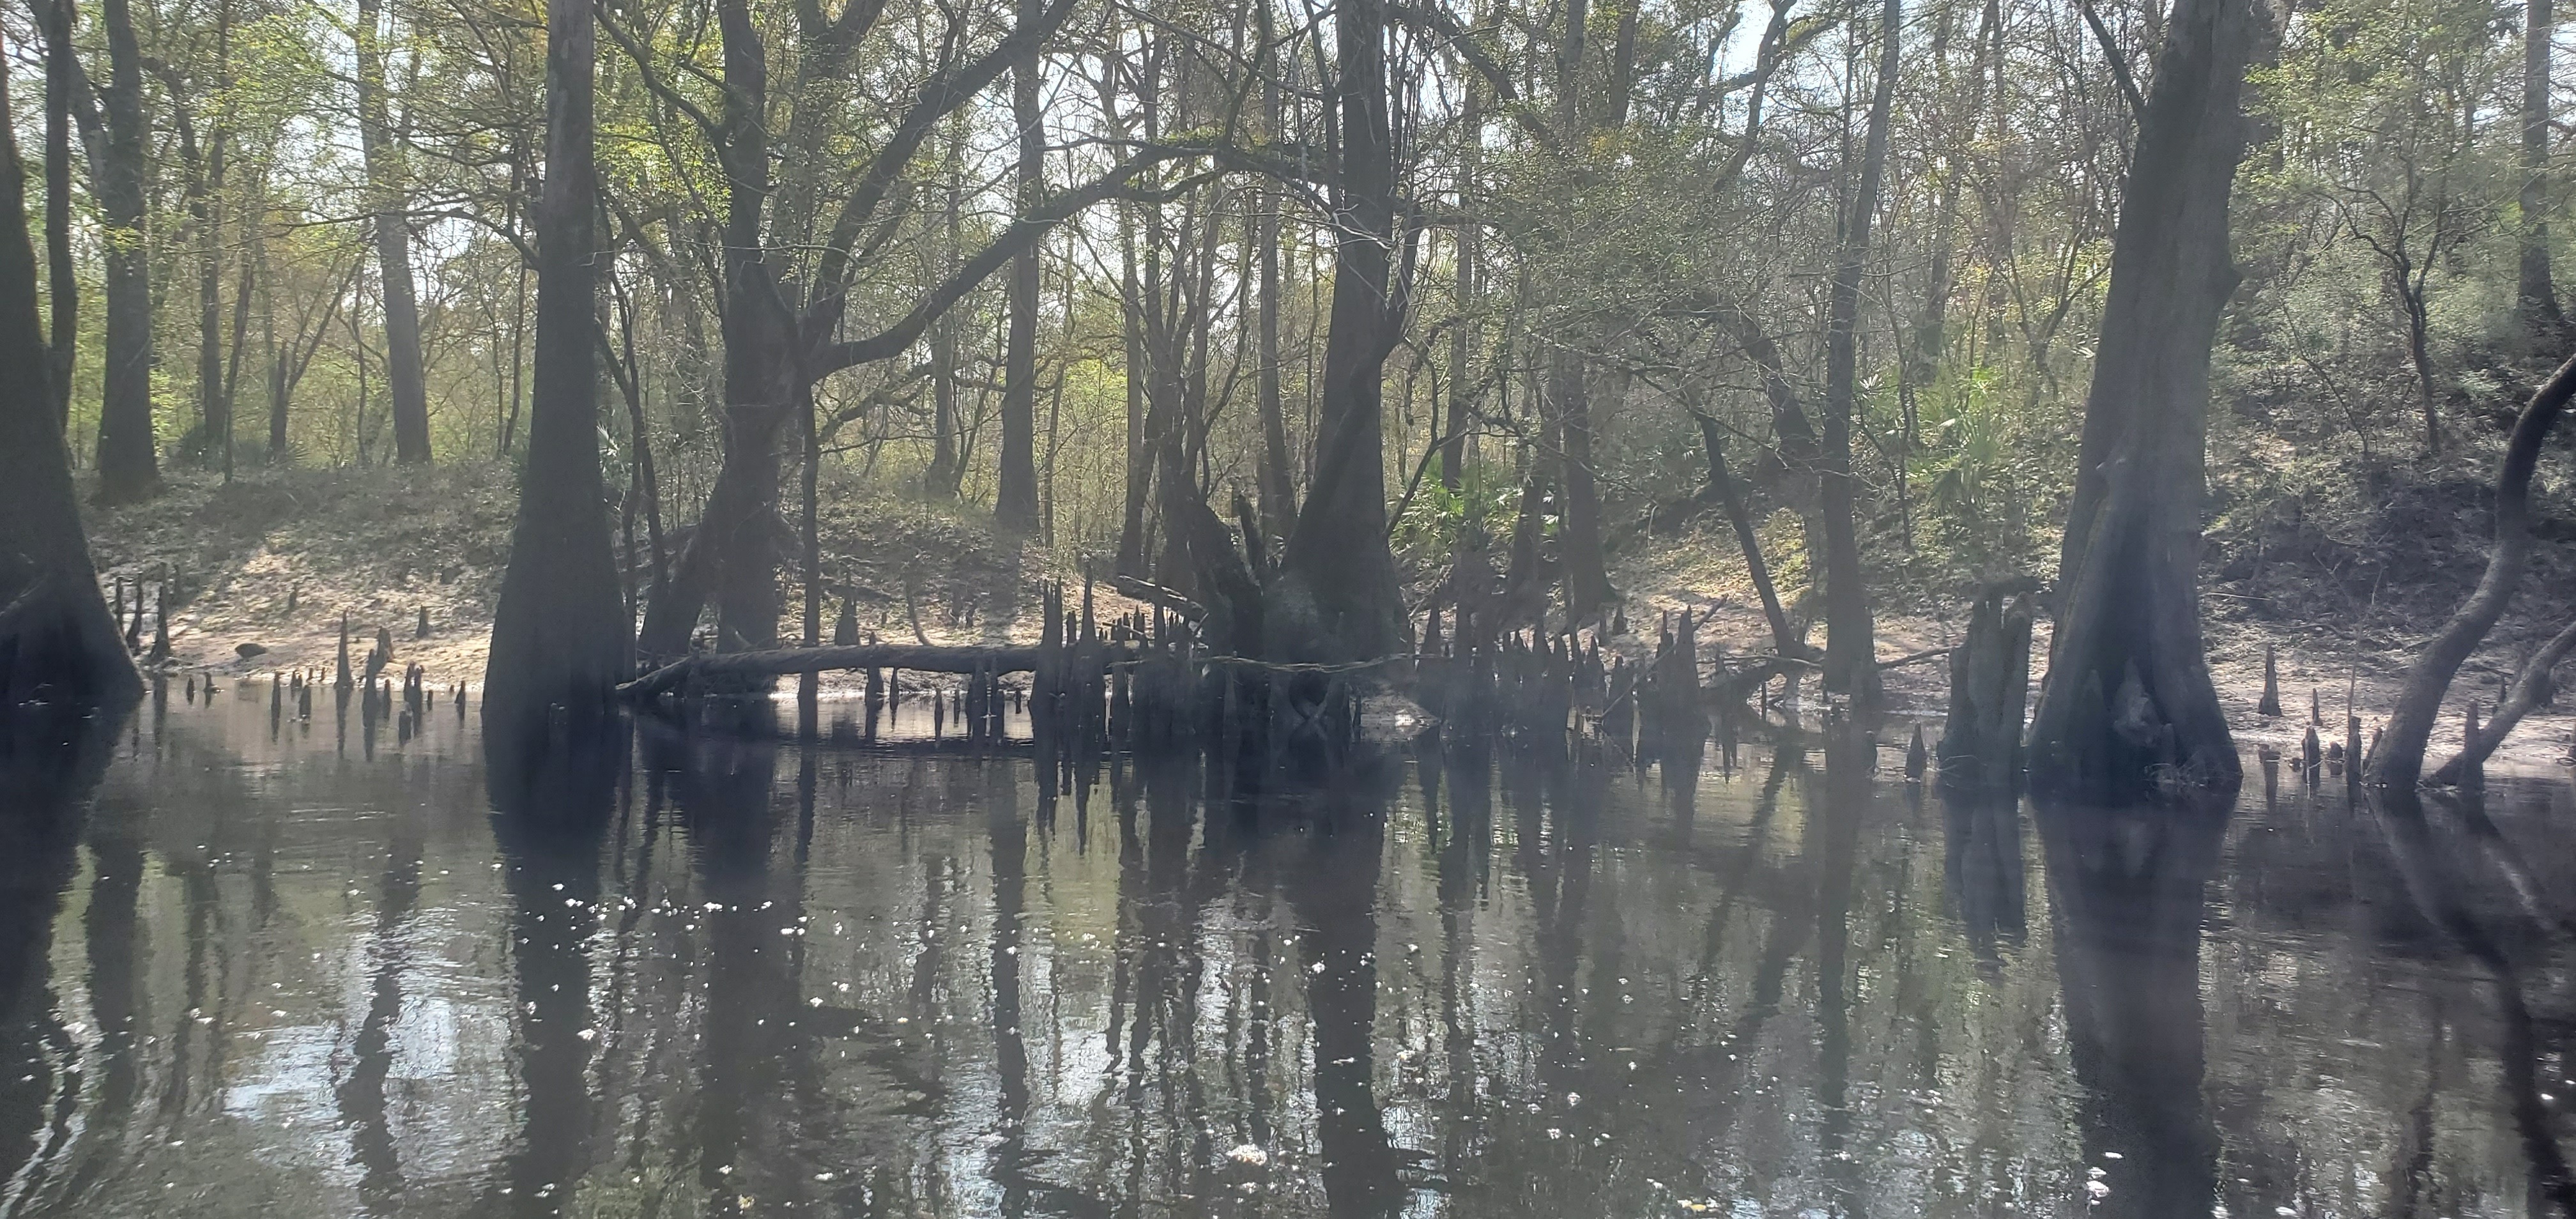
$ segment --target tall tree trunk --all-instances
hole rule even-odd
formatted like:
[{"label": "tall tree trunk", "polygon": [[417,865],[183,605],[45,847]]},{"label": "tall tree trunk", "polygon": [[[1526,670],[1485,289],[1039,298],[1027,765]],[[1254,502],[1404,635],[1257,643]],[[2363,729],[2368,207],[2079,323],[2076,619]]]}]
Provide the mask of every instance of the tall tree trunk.
[{"label": "tall tree trunk", "polygon": [[[1257,476],[1263,529],[1274,544],[1288,536],[1297,512],[1282,398],[1280,332],[1280,244],[1283,237],[1282,213],[1287,201],[1282,192],[1265,188],[1251,196],[1259,213],[1254,243],[1258,265],[1256,405],[1263,440]],[[1275,137],[1281,124],[1282,104],[1276,73],[1263,74],[1263,102],[1268,131]],[[1266,0],[1256,5],[1257,32],[1263,48],[1272,45],[1272,8]]]},{"label": "tall tree trunk", "polygon": [[356,48],[357,85],[362,153],[373,211],[392,420],[398,461],[411,465],[431,461],[421,335],[412,264],[405,173],[386,95],[386,55],[379,26],[383,0],[359,0]]},{"label": "tall tree trunk", "polygon": [[2429,347],[2429,309],[2421,285],[2408,270],[2393,271],[2390,278],[2404,314],[2410,369],[2414,375],[2429,455],[2438,457],[2443,449],[2438,396]]},{"label": "tall tree trunk", "polygon": [[[1459,316],[1453,324],[1450,346],[1450,390],[1439,462],[1439,477],[1442,487],[1454,493],[1462,485],[1466,422],[1474,407],[1473,379],[1469,373],[1474,359],[1477,328],[1472,319],[1479,287],[1480,227],[1471,223],[1456,228],[1454,283],[1454,306]],[[1456,190],[1459,207],[1466,208],[1477,187],[1482,120],[1477,82],[1465,82],[1460,122],[1464,135],[1460,148]]]},{"label": "tall tree trunk", "polygon": [[2525,333],[2553,343],[2562,333],[2566,322],[2554,292],[2547,220],[2549,205],[2548,157],[2550,140],[2552,47],[2555,24],[2553,0],[2526,0],[2521,157],[2522,180],[2519,193],[2520,247],[2517,305]]},{"label": "tall tree trunk", "polygon": [[[1906,359],[1912,363],[1908,383],[1919,388],[1929,383],[1937,374],[1947,349],[1947,305],[1951,294],[1957,218],[1965,156],[1955,144],[1941,152],[1941,173],[1932,216],[1931,248],[1927,258],[1922,309]],[[1953,14],[1944,12],[1935,16],[1933,51],[1938,81],[1945,96],[1952,80],[1949,51]],[[1971,69],[1968,74],[1968,96],[1963,108],[1971,135],[1984,103],[1984,74]],[[1914,441],[1909,413],[1908,445]]]},{"label": "tall tree trunk", "polygon": [[608,522],[598,440],[595,312],[598,191],[593,149],[594,35],[592,8],[583,0],[549,0],[547,11],[547,171],[537,215],[537,321],[528,446],[510,560],[499,594],[485,679],[484,719],[488,727],[524,737],[556,705],[583,722],[605,713],[614,685],[628,670],[629,644]]},{"label": "tall tree trunk", "polygon": [[[1041,265],[1039,247],[1035,243],[1013,258],[1008,296],[1009,317],[995,521],[1002,529],[1025,535],[1035,531],[1039,523],[1035,444],[1036,357]],[[1012,70],[1012,111],[1017,133],[1016,200],[1021,215],[1031,214],[1042,200],[1045,141],[1039,93],[1040,58],[1034,47]],[[1019,0],[1019,23],[1033,26],[1042,18],[1042,0]]]},{"label": "tall tree trunk", "polygon": [[666,657],[683,652],[700,615],[712,599],[717,614],[718,648],[759,650],[775,646],[781,606],[777,579],[786,527],[781,517],[781,444],[784,427],[805,392],[795,368],[792,319],[773,303],[747,292],[734,294],[725,314],[723,458],[699,520],[672,578],[667,601],[648,610],[641,649],[650,657]]},{"label": "tall tree trunk", "polygon": [[1279,244],[1284,233],[1280,215],[1285,201],[1277,191],[1261,190],[1251,195],[1259,211],[1254,223],[1257,297],[1256,404],[1262,447],[1257,461],[1261,521],[1265,533],[1274,543],[1288,534],[1297,513],[1281,381]]},{"label": "tall tree trunk", "polygon": [[704,609],[715,603],[719,648],[761,650],[776,644],[780,607],[777,578],[785,526],[779,515],[781,431],[806,390],[797,324],[767,259],[762,225],[771,179],[769,142],[766,135],[767,64],[762,40],[745,0],[721,0],[717,11],[723,46],[725,88],[718,152],[727,169],[728,195],[723,237],[723,457],[696,529],[680,559],[665,598],[648,608],[639,649],[650,659],[683,653]]},{"label": "tall tree trunk", "polygon": [[1336,10],[1338,68],[1333,91],[1342,133],[1340,171],[1334,190],[1335,268],[1319,408],[1317,457],[1309,494],[1283,556],[1282,575],[1298,608],[1282,639],[1292,659],[1358,659],[1392,655],[1409,635],[1387,534],[1382,441],[1383,363],[1400,337],[1402,296],[1395,272],[1396,215],[1390,92],[1384,53],[1386,11],[1380,0],[1357,0]]},{"label": "tall tree trunk", "polygon": [[1841,243],[1829,297],[1820,491],[1825,543],[1827,644],[1823,679],[1826,690],[1847,695],[1857,704],[1874,707],[1880,700],[1872,615],[1860,554],[1850,436],[1857,405],[1857,329],[1861,283],[1869,254],[1870,234],[1884,172],[1901,33],[1901,0],[1885,0],[1880,21],[1877,76],[1867,119],[1860,172],[1841,219]]},{"label": "tall tree trunk", "polygon": [[153,312],[151,273],[145,218],[148,129],[143,110],[142,59],[127,0],[104,0],[103,16],[110,59],[110,83],[100,94],[105,114],[104,157],[93,164],[95,190],[104,230],[106,325],[102,410],[97,440],[98,496],[102,503],[126,503],[148,498],[159,489],[158,453],[152,418]]},{"label": "tall tree trunk", "polygon": [[[930,338],[934,411],[934,453],[925,478],[925,492],[934,498],[951,499],[957,497],[963,476],[961,441],[962,422],[958,404],[959,347],[956,322],[945,317],[934,323]],[[943,274],[954,271],[962,237],[962,216],[965,132],[962,125],[951,122],[944,175],[947,183],[945,211],[946,251]]]},{"label": "tall tree trunk", "polygon": [[1138,254],[1133,214],[1122,207],[1120,221],[1121,254],[1121,314],[1124,363],[1125,424],[1122,516],[1114,569],[1120,574],[1139,577],[1146,575],[1145,544],[1146,509],[1151,485],[1153,459],[1147,444],[1147,408],[1146,379],[1149,374],[1142,326],[1142,294],[1144,290],[1137,269]]},{"label": "tall tree trunk", "polygon": [[[276,330],[276,285],[273,277],[265,276],[261,295],[261,318],[264,352],[268,362],[267,437],[265,460],[272,465],[284,460],[288,444],[288,403],[289,393],[288,352],[278,345]],[[265,262],[266,215],[264,211],[253,232],[256,259]]]},{"label": "tall tree trunk", "polygon": [[2232,789],[2241,768],[2206,665],[2200,622],[2198,573],[2211,350],[2221,313],[2238,280],[2229,251],[2228,197],[2248,132],[2239,102],[2248,61],[2270,41],[2269,25],[2246,0],[2177,0],[2125,181],[2074,496],[2061,554],[2059,609],[2048,668],[2027,749],[2034,788],[2105,802],[2134,798],[2165,785],[2202,783]]},{"label": "tall tree trunk", "polygon": [[71,242],[72,195],[71,132],[75,89],[85,87],[73,43],[72,0],[59,0],[36,10],[45,50],[45,159],[47,276],[50,299],[48,370],[60,430],[67,434],[79,323],[77,269]]},{"label": "tall tree trunk", "polygon": [[222,223],[231,134],[226,112],[233,83],[230,73],[230,45],[235,6],[227,0],[215,6],[215,101],[207,132],[205,171],[198,191],[199,353],[200,410],[210,457],[229,479],[233,420],[231,386],[224,355],[222,284],[223,260]]},{"label": "tall tree trunk", "polygon": [[89,701],[132,696],[141,686],[103,600],[85,538],[54,392],[36,295],[37,263],[26,225],[24,178],[7,109],[6,72],[0,72],[0,709],[32,700]]},{"label": "tall tree trunk", "polygon": [[1580,354],[1561,348],[1551,356],[1547,396],[1551,409],[1550,421],[1558,453],[1558,491],[1562,497],[1559,548],[1569,612],[1579,621],[1617,598],[1607,575],[1600,515],[1600,502],[1592,448],[1594,433],[1588,368]]},{"label": "tall tree trunk", "polygon": [[[1559,552],[1569,613],[1579,620],[1616,599],[1606,572],[1597,481],[1592,454],[1593,425],[1587,367],[1578,352],[1562,345],[1551,355],[1545,393],[1551,439],[1555,444],[1560,516]],[[1581,93],[1588,13],[1587,0],[1569,0],[1557,52],[1557,122],[1569,139],[1582,140],[1585,124]]]},{"label": "tall tree trunk", "polygon": [[[186,203],[193,231],[197,269],[198,318],[197,384],[200,438],[209,456],[218,456],[230,433],[229,407],[223,393],[221,200],[226,136],[219,124],[209,131],[200,149],[195,124],[187,113],[189,98],[172,98],[182,139],[182,160],[187,166]],[[218,18],[217,36],[219,69],[228,43],[228,6]]]},{"label": "tall tree trunk", "polygon": [[[254,250],[241,256],[232,309],[231,333],[221,389],[221,400],[225,422],[222,438],[221,471],[227,483],[233,476],[236,444],[234,424],[237,415],[239,378],[245,350],[250,305],[258,285],[258,263]],[[246,226],[257,223],[256,214],[245,218]]]}]

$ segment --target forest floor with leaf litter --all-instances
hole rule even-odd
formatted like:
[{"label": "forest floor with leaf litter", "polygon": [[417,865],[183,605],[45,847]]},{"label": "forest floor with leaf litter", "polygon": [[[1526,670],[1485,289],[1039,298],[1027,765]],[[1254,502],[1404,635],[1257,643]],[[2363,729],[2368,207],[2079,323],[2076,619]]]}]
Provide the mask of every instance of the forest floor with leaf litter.
[{"label": "forest floor with leaf litter", "polygon": [[[225,484],[217,475],[174,471],[164,494],[140,506],[90,511],[91,541],[103,581],[172,585],[169,671],[244,677],[299,670],[329,674],[346,614],[354,658],[363,657],[381,628],[395,640],[394,669],[418,661],[432,686],[479,684],[513,517],[506,467],[486,464],[422,468],[256,471]],[[2406,624],[2429,631],[2474,576],[2475,521],[2415,520],[2421,563],[2403,596],[2376,589],[2370,614],[2352,612],[2337,568],[2315,560],[2314,525],[2278,511],[2260,521],[2264,560],[2243,562],[2248,538],[2214,530],[2208,629],[2213,674],[2241,745],[2298,750],[2314,690],[2329,741],[2338,739],[2347,693],[2368,726],[2389,703],[2413,643]],[[856,598],[860,629],[891,640],[965,644],[1035,639],[1035,597],[1016,595],[1050,572],[1041,551],[1004,548],[970,513],[897,496],[867,495],[827,499],[822,521],[832,631],[841,595]],[[1699,636],[1703,658],[1768,654],[1771,638],[1728,533],[1703,525],[1649,541],[1616,568],[1632,631],[1613,645],[1638,660],[1650,652],[1659,616],[1687,609],[1708,619]],[[2551,628],[2547,606],[2522,605],[2462,672],[2431,753],[2439,759],[2456,748],[2466,699],[2491,709],[2521,659]],[[1961,596],[1920,590],[1885,595],[1878,622],[1878,654],[1892,660],[1950,646],[1965,626]],[[2559,708],[2532,714],[2490,764],[2495,767],[2565,766],[2576,718]],[[1945,701],[1947,658],[1937,656],[1884,671],[1892,705],[1901,713],[1938,716]],[[2278,648],[2284,717],[2257,716],[2265,642]],[[1782,553],[1782,596],[1794,602],[1801,590],[1794,553]],[[2041,614],[2034,667],[2045,665],[2047,622]],[[1104,614],[1134,607],[1101,589]],[[149,648],[154,626],[147,611],[141,642]],[[1902,724],[1888,734],[1890,747],[1902,747]],[[414,637],[424,610],[431,633]],[[2532,583],[2557,583],[2546,568]]]}]

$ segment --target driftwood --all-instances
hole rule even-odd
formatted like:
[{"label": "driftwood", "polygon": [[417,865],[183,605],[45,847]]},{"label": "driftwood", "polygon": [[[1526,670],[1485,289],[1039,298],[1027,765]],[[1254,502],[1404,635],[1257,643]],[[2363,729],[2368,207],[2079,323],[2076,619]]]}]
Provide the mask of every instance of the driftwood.
[{"label": "driftwood", "polygon": [[1821,661],[1800,657],[1775,656],[1754,658],[1750,664],[1735,666],[1722,666],[1715,680],[1709,688],[1712,703],[1722,707],[1727,702],[1741,702],[1752,693],[1781,676],[1821,669]]},{"label": "driftwood", "polygon": [[1114,574],[1107,581],[1111,589],[1127,597],[1172,611],[1194,625],[1204,620],[1207,611],[1200,604],[1176,590],[1132,576]]},{"label": "driftwood", "polygon": [[2553,670],[2576,646],[2576,623],[2571,623],[2545,644],[2522,668],[2508,697],[2497,706],[2492,717],[2464,742],[2464,749],[2429,776],[2428,783],[2444,786],[2456,785],[2488,759],[2523,718],[2532,711],[2551,702],[2556,691]]},{"label": "driftwood", "polygon": [[893,669],[968,674],[1035,671],[1043,651],[1037,647],[1006,647],[879,644],[697,654],[672,663],[618,686],[619,695],[632,699],[650,699],[700,680],[734,677],[770,677],[838,670]]}]

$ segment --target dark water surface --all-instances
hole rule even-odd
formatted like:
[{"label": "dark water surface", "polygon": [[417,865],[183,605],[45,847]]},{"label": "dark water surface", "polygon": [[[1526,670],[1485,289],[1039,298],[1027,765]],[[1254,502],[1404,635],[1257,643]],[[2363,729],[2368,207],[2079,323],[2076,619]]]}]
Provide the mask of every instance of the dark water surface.
[{"label": "dark water surface", "polygon": [[147,705],[90,750],[12,745],[0,794],[0,1213],[51,1216],[579,1215],[2508,1216],[2551,1213],[2569,1193],[2556,1139],[2567,1076],[2571,799],[2562,781],[2496,781],[2482,808],[2377,809],[2259,764],[2233,813],[2057,811],[1950,803],[1902,783],[1894,749],[1748,747],[1732,772],[1409,745],[1324,784],[1252,783],[1197,761],[1118,761],[1043,785],[1027,749],[770,742],[639,725],[623,762],[492,793],[474,727],[438,705],[406,741],[398,723],[271,722],[265,687],[234,686],[204,704]]}]

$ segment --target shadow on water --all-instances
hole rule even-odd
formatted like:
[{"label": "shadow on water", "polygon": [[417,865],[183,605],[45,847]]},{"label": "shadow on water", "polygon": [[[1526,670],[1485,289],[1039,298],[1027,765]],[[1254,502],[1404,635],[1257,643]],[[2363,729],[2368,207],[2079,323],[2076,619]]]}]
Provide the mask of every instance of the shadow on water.
[{"label": "shadow on water", "polygon": [[2576,890],[2576,798],[2565,784],[2497,780],[2479,804],[2372,802],[2270,764],[2234,810],[2043,808],[1894,781],[1901,750],[1845,724],[1716,741],[1661,734],[1643,752],[1511,735],[1214,752],[875,731],[820,708],[802,725],[762,707],[581,737],[544,725],[495,748],[465,719],[392,707],[371,747],[270,715],[265,692],[152,704],[132,727],[55,725],[0,736],[11,848],[0,856],[0,1048],[22,1066],[0,1077],[0,1215],[1018,1216],[2205,1215],[2503,1216],[2562,1211],[2570,1199],[2556,1102],[2570,1017],[2565,894]]}]

